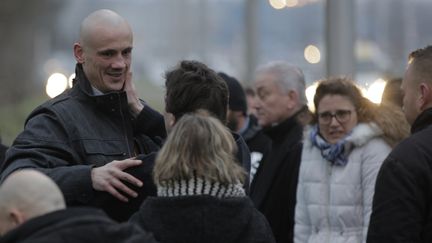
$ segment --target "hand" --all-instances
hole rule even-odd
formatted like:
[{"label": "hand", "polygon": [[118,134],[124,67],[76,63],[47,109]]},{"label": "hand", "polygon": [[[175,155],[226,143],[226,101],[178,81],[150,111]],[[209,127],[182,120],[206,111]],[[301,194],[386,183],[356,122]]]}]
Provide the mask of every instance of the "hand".
[{"label": "hand", "polygon": [[141,111],[144,107],[137,95],[135,86],[132,80],[132,73],[128,72],[126,76],[125,84],[124,89],[127,95],[128,103],[129,107],[133,114],[133,115],[137,116]]},{"label": "hand", "polygon": [[128,198],[122,195],[120,191],[132,197],[137,197],[137,193],[126,186],[121,180],[123,180],[140,187],[142,186],[142,182],[136,178],[129,174],[123,171],[124,170],[130,167],[133,167],[141,164],[143,162],[140,160],[130,159],[126,159],[121,161],[117,161],[115,160],[103,166],[94,168],[91,171],[91,175],[92,185],[95,190],[100,191],[105,191],[109,193],[121,201],[128,202]]}]

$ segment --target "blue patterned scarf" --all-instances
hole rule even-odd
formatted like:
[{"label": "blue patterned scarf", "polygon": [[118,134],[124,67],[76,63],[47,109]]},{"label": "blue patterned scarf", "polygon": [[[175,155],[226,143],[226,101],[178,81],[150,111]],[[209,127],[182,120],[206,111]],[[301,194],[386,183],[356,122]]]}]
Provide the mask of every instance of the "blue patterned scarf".
[{"label": "blue patterned scarf", "polygon": [[310,134],[310,138],[313,145],[320,149],[323,157],[335,165],[344,166],[348,163],[348,155],[354,145],[346,140],[351,136],[351,132],[335,144],[331,144],[325,141],[319,134],[317,125],[315,125],[312,130]]}]

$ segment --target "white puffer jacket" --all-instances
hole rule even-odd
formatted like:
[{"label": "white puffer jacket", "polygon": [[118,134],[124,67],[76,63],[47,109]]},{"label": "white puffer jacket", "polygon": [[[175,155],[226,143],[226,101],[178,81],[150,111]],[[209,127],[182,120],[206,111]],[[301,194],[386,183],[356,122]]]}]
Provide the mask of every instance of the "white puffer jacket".
[{"label": "white puffer jacket", "polygon": [[348,163],[344,166],[333,165],[321,156],[321,152],[316,146],[312,145],[310,138],[311,129],[308,129],[302,153],[302,158],[299,175],[295,216],[295,222],[294,243],[361,243],[366,241],[367,228],[369,223],[376,176],[383,161],[391,150],[390,146],[381,138],[382,132],[374,123],[369,124],[361,123],[354,128],[351,136],[347,141],[353,145],[348,157]]}]

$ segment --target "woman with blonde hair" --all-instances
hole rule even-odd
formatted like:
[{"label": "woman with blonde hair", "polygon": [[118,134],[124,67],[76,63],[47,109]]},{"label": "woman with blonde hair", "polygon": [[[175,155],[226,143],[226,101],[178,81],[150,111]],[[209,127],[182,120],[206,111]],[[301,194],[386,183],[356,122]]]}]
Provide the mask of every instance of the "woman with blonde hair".
[{"label": "woman with blonde hair", "polygon": [[365,242],[370,217],[376,177],[381,165],[393,146],[408,135],[408,126],[403,114],[400,110],[385,106],[377,106],[362,96],[361,92],[351,79],[343,78],[331,78],[319,82],[314,99],[316,111],[314,123],[306,131],[302,154],[297,191],[297,200],[295,214],[295,226],[294,243],[301,243],[329,242],[336,243],[358,243]]},{"label": "woman with blonde hair", "polygon": [[244,192],[243,185],[245,178],[245,172],[235,161],[236,144],[229,130],[220,121],[201,110],[197,113],[184,115],[176,124],[171,131],[156,160],[153,172],[154,181],[157,187],[157,197],[150,197],[146,199],[138,212],[130,220],[153,233],[156,239],[161,242],[274,242],[271,230],[263,215],[258,212]]}]

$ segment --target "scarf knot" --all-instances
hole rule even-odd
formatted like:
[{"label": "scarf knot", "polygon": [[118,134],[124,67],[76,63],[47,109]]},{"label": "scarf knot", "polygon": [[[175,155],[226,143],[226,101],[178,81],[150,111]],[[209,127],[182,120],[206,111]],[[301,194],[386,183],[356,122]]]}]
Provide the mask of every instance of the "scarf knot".
[{"label": "scarf knot", "polygon": [[336,143],[335,144],[331,144],[324,140],[321,136],[318,131],[318,126],[314,126],[310,134],[310,138],[313,145],[320,149],[322,156],[333,164],[339,166],[343,166],[347,165],[349,153],[354,145],[347,140],[350,137],[351,133],[350,133]]}]

